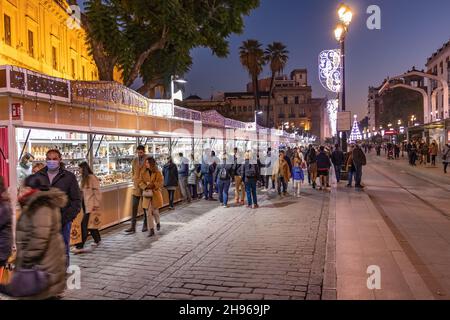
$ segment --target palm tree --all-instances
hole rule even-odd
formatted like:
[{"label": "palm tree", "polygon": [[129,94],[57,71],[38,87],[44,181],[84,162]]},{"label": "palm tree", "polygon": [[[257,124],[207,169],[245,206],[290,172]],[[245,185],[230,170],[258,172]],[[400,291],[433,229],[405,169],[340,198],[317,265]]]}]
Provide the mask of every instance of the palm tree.
[{"label": "palm tree", "polygon": [[282,73],[287,63],[288,57],[289,52],[284,44],[280,42],[274,42],[271,44],[269,44],[265,51],[265,59],[268,64],[270,64],[271,74],[271,78],[267,109],[267,122],[266,124],[269,128],[269,117],[271,101],[272,97],[273,97],[274,83],[276,75]]},{"label": "palm tree", "polygon": [[240,48],[240,60],[242,65],[248,72],[252,80],[253,90],[255,101],[255,112],[260,108],[259,95],[258,77],[261,73],[265,64],[264,51],[262,48],[262,44],[255,40],[251,39],[243,42]]}]

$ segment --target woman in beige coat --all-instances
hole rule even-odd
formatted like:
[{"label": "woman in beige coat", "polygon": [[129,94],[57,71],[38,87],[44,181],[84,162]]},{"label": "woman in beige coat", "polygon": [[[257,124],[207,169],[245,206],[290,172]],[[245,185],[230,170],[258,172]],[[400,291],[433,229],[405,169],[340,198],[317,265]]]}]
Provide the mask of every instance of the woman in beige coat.
[{"label": "woman in beige coat", "polygon": [[[159,210],[163,205],[163,198],[161,190],[163,186],[164,182],[162,174],[158,169],[154,158],[147,158],[145,161],[146,170],[142,172],[140,177],[139,184],[140,189],[143,191],[143,201],[142,205],[146,214],[148,215],[147,217],[149,233],[149,238],[155,235],[154,229],[156,220],[156,227],[159,232],[160,228],[160,217]],[[145,195],[146,191],[150,191],[150,189],[152,194],[151,197]]]},{"label": "woman in beige coat", "polygon": [[[82,206],[84,214],[81,224],[82,242],[78,244],[73,252],[76,254],[90,252],[100,244],[101,240],[99,229],[101,222],[100,206],[102,197],[99,180],[93,173],[93,172],[86,162],[82,162],[79,166],[81,171],[81,176]],[[85,249],[84,246],[88,236],[89,232],[95,241],[89,249]]]}]

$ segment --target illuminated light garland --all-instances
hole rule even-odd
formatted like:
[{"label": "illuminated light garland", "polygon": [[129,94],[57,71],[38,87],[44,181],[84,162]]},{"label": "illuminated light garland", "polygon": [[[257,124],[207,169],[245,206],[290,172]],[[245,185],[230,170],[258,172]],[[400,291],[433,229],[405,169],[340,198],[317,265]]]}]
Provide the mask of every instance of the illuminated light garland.
[{"label": "illuminated light garland", "polygon": [[319,56],[319,79],[323,87],[328,90],[336,93],[340,92],[341,88],[341,52],[338,48],[333,50],[326,50],[321,52]]},{"label": "illuminated light garland", "polygon": [[331,126],[332,136],[338,135],[337,134],[337,121],[338,103],[338,99],[327,100],[327,110],[329,118],[330,126]]}]

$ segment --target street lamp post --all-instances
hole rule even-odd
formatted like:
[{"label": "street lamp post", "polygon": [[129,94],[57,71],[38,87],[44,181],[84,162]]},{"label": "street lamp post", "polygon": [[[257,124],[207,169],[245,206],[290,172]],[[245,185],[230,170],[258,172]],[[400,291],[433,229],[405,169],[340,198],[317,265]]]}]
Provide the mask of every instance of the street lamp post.
[{"label": "street lamp post", "polygon": [[[348,32],[348,28],[352,20],[353,14],[350,8],[346,4],[341,4],[338,9],[338,16],[340,21],[334,31],[335,36],[336,40],[340,43],[341,47],[341,61],[342,65],[341,76],[341,111],[345,112],[346,108],[346,99],[345,76],[345,39]],[[342,135],[342,149],[345,153],[347,150],[347,132],[343,130]]]}]

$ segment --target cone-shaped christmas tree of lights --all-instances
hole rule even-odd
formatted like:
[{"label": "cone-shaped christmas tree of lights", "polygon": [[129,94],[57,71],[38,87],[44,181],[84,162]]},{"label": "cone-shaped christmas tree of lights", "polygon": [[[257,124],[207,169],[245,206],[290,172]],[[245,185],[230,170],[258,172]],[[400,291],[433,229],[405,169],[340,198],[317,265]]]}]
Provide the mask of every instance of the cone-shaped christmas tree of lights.
[{"label": "cone-shaped christmas tree of lights", "polygon": [[350,136],[350,139],[348,139],[352,142],[355,142],[359,140],[362,140],[362,136],[360,131],[359,128],[357,120],[357,115],[354,115],[354,120],[353,125]]}]

